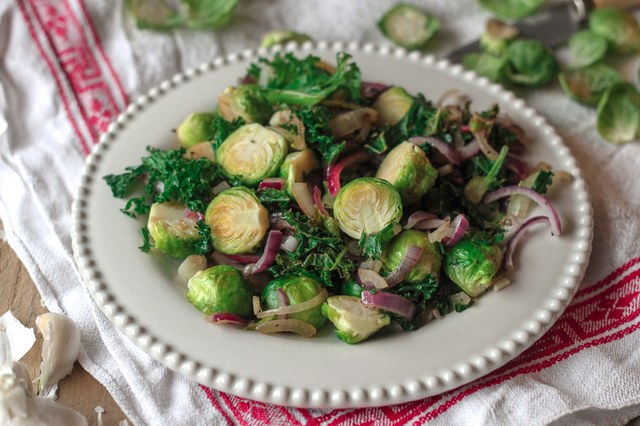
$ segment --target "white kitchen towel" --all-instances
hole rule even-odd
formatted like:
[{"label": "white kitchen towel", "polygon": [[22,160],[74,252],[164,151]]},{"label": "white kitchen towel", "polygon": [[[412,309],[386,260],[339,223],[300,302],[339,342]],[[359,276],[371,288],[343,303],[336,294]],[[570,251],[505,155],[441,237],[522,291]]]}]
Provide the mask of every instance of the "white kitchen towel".
[{"label": "white kitchen towel", "polygon": [[[293,0],[242,0],[231,23],[219,32],[184,30],[157,32],[138,30],[118,0],[4,0],[0,5],[0,215],[7,232],[7,239],[27,267],[50,311],[63,311],[76,321],[82,334],[81,365],[109,389],[110,393],[135,425],[266,424],[334,425],[471,424],[622,424],[640,414],[640,350],[640,305],[640,181],[640,143],[614,146],[601,140],[594,130],[595,110],[570,102],[556,83],[543,89],[518,93],[557,128],[584,172],[594,207],[595,233],[592,258],[579,294],[557,324],[527,352],[492,374],[457,390],[420,401],[389,407],[332,411],[292,409],[257,403],[207,389],[162,366],[131,343],[101,313],[82,284],[73,259],[70,237],[70,206],[86,156],[111,121],[133,100],[173,74],[230,52],[256,47],[264,31],[287,28],[308,34],[316,40],[388,43],[374,25],[393,1]],[[479,35],[488,15],[472,0],[431,0],[414,3],[440,17],[444,26],[431,47],[439,55]],[[637,61],[629,61],[629,75],[637,75]]]}]

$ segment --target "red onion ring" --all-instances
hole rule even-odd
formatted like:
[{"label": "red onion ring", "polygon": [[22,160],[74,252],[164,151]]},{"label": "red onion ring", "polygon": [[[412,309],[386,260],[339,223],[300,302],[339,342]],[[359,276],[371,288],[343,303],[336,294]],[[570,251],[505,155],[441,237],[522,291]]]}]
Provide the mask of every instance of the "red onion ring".
[{"label": "red onion ring", "polygon": [[441,153],[445,156],[449,163],[456,165],[460,165],[460,160],[457,154],[452,147],[440,139],[433,137],[413,137],[408,139],[408,143],[409,142],[415,145],[422,145],[426,143],[435,148]]},{"label": "red onion ring", "polygon": [[214,251],[211,256],[212,261],[213,260],[214,265],[226,265],[235,267],[241,269],[245,266],[244,265],[231,259],[224,254],[217,251]]},{"label": "red onion ring", "polygon": [[373,294],[366,290],[361,293],[361,300],[363,304],[381,309],[390,312],[403,316],[406,319],[410,321],[413,317],[415,313],[416,307],[414,303],[400,296],[394,294],[378,291]]},{"label": "red onion ring", "polygon": [[391,86],[384,85],[379,83],[363,82],[361,84],[361,93],[364,98],[371,99],[377,97],[381,93],[389,88]]},{"label": "red onion ring", "polygon": [[282,232],[278,231],[270,231],[269,235],[266,242],[263,254],[257,262],[245,266],[243,273],[246,275],[251,275],[263,272],[269,268],[275,259],[281,244],[283,236]]},{"label": "red onion ring", "polygon": [[453,247],[463,236],[469,228],[469,223],[465,216],[461,214],[458,214],[451,223],[450,228],[454,228],[454,235],[450,238],[445,236],[442,240],[442,243],[447,247]]},{"label": "red onion ring", "polygon": [[316,186],[314,188],[313,194],[313,198],[314,202],[318,207],[321,214],[325,216],[330,216],[326,209],[324,207],[322,201],[321,193],[320,189]]},{"label": "red onion ring", "polygon": [[236,254],[234,255],[224,255],[228,258],[234,261],[235,262],[243,264],[250,264],[258,262],[260,258],[261,257],[255,254]]},{"label": "red onion ring", "polygon": [[390,288],[401,282],[415,265],[423,252],[423,248],[415,245],[409,245],[406,250],[404,255],[398,267],[389,273],[385,278],[386,282]]},{"label": "red onion ring", "polygon": [[466,160],[472,158],[477,155],[480,151],[480,147],[477,140],[474,140],[462,147],[458,149],[458,155],[460,160]]},{"label": "red onion ring", "polygon": [[196,221],[200,220],[204,221],[205,219],[205,215],[198,211],[193,211],[186,207],[183,212],[183,216],[186,218],[191,219],[196,219]]},{"label": "red onion ring", "polygon": [[327,180],[330,194],[335,197],[341,189],[340,176],[341,172],[346,168],[350,166],[355,163],[363,162],[370,158],[370,154],[365,151],[359,151],[344,159],[337,163],[329,172]]},{"label": "red onion ring", "polygon": [[295,199],[298,204],[306,216],[313,221],[316,219],[315,204],[312,196],[309,191],[307,184],[302,182],[297,182],[292,185],[292,191]]},{"label": "red onion ring", "polygon": [[278,190],[282,190],[283,187],[286,182],[286,179],[282,178],[265,178],[260,184],[258,188],[258,190],[260,190],[266,188],[272,188]]},{"label": "red onion ring", "polygon": [[248,325],[250,321],[244,319],[233,313],[224,312],[222,313],[217,313],[213,314],[211,318],[211,322],[215,324],[223,324],[227,323],[230,324],[244,327]]},{"label": "red onion ring", "polygon": [[519,158],[510,154],[507,154],[505,167],[510,170],[514,172],[518,177],[519,181],[524,180],[529,174],[529,168],[527,164]]},{"label": "red onion ring", "polygon": [[423,221],[436,220],[440,220],[437,216],[431,213],[422,211],[418,211],[409,216],[405,229],[411,229],[419,223]]},{"label": "red onion ring", "polygon": [[364,288],[368,290],[373,288],[380,289],[388,287],[387,281],[376,272],[372,270],[362,268],[358,270],[356,276],[356,282]]},{"label": "red onion ring", "polygon": [[522,237],[530,227],[539,223],[551,223],[548,217],[544,216],[536,216],[528,220],[522,225],[521,225],[512,237],[507,244],[505,251],[504,258],[504,270],[510,271],[514,269],[513,260],[513,255]]},{"label": "red onion ring", "polygon": [[532,189],[519,186],[508,186],[486,194],[483,199],[484,203],[487,204],[504,197],[519,194],[529,197],[541,207],[549,219],[551,224],[552,234],[557,236],[561,235],[561,224],[559,216],[557,212],[545,197]]}]

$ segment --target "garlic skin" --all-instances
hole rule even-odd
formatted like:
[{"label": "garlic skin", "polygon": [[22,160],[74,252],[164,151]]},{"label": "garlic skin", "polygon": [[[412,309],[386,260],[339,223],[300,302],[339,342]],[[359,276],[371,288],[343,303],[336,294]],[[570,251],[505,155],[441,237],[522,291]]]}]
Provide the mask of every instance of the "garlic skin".
[{"label": "garlic skin", "polygon": [[36,318],[36,324],[44,339],[42,350],[42,359],[40,381],[38,387],[38,393],[41,397],[56,399],[56,393],[59,381],[72,372],[73,365],[78,357],[80,346],[80,334],[75,324],[70,318],[63,314],[55,313],[46,313]]}]

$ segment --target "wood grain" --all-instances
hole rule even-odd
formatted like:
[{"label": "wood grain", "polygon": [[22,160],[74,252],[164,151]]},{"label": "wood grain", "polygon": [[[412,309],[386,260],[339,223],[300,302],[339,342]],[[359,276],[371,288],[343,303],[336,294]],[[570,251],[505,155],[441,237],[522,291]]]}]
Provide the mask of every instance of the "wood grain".
[{"label": "wood grain", "polygon": [[[39,375],[41,362],[42,336],[37,330],[35,320],[37,316],[47,311],[42,305],[40,295],[34,283],[15,253],[5,241],[0,241],[0,315],[10,309],[14,316],[26,326],[36,330],[36,345],[20,360],[28,366],[31,378],[35,381]],[[86,417],[89,425],[97,425],[97,415],[94,408],[101,405],[104,409],[103,420],[105,425],[114,426],[126,417],[106,389],[88,373],[76,362],[72,374],[68,376],[59,383],[58,398],[58,403],[75,409]]]}]

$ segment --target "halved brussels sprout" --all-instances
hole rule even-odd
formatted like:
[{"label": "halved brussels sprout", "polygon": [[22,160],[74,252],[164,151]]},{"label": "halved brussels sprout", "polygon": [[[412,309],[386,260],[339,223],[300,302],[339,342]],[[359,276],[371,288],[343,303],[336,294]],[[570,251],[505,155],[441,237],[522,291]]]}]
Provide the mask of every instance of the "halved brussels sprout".
[{"label": "halved brussels sprout", "polygon": [[161,204],[157,203],[152,204],[147,227],[155,243],[154,247],[166,253],[171,256],[179,258],[185,258],[195,253],[195,245],[203,238],[198,233],[196,226],[198,219],[198,215],[193,215],[183,202],[173,201]]},{"label": "halved brussels sprout", "polygon": [[637,21],[633,15],[625,11],[611,7],[601,7],[592,11],[589,16],[589,29],[594,33],[606,39],[609,43],[611,50],[618,53],[630,53],[636,51],[640,46],[640,27]]},{"label": "halved brussels sprout", "polygon": [[445,256],[445,261],[444,270],[447,276],[463,290],[467,294],[472,297],[476,297],[486,290],[491,284],[493,278],[499,269],[501,265],[503,254],[499,247],[494,244],[490,244],[472,239],[467,239],[455,245]]},{"label": "halved brussels sprout", "polygon": [[430,242],[427,234],[419,230],[410,229],[403,231],[393,238],[382,253],[381,259],[385,267],[390,270],[398,268],[402,260],[409,245],[415,245],[422,248],[423,252],[413,267],[403,280],[405,282],[415,284],[423,282],[430,273],[437,279],[439,278],[442,259],[441,255],[437,248]]},{"label": "halved brussels sprout", "polygon": [[[277,294],[278,289],[282,289],[286,295],[288,303],[290,306],[302,303],[310,300],[319,295],[323,288],[317,281],[312,278],[303,275],[297,276],[288,275],[279,278],[269,283],[265,288],[262,295],[262,303],[265,310],[278,308],[279,304]],[[295,319],[307,322],[318,330],[324,325],[325,320],[321,310],[321,303],[315,306],[300,312],[289,314],[288,318]]]},{"label": "halved brussels sprout", "polygon": [[241,127],[230,135],[218,148],[216,154],[217,161],[222,168],[223,174],[230,179],[239,177],[242,184],[250,186],[256,186],[266,178],[276,176],[288,151],[288,142],[283,136],[256,123],[252,123]]},{"label": "halved brussels sprout", "polygon": [[244,318],[250,318],[253,314],[253,296],[255,291],[252,285],[237,268],[226,265],[219,265],[197,272],[188,282],[187,300],[196,308],[207,315],[224,312],[233,313]]},{"label": "halved brussels sprout", "polygon": [[401,87],[395,86],[388,89],[379,95],[377,99],[371,107],[378,112],[378,124],[384,124],[393,125],[400,121],[409,110],[414,102],[414,98],[404,89]]},{"label": "halved brussels sprout", "polygon": [[390,224],[399,222],[402,216],[402,201],[400,195],[393,185],[383,179],[375,178],[360,178],[352,181],[341,188],[335,200],[333,214],[341,229],[352,238],[360,239],[363,232],[370,235],[379,232]]},{"label": "halved brussels sprout", "polygon": [[211,227],[212,242],[215,249],[226,254],[235,254],[251,252],[261,241],[269,227],[268,212],[256,196],[252,190],[242,187],[236,187],[223,191],[214,198],[206,209],[205,218],[206,223]]},{"label": "halved brussels sprout", "polygon": [[347,296],[334,296],[328,298],[322,305],[322,313],[336,326],[336,333],[339,338],[347,343],[352,344],[358,343],[366,339],[391,322],[390,317],[385,313],[378,309],[365,306],[361,301],[359,297]]},{"label": "halved brussels sprout", "polygon": [[209,113],[191,113],[179,126],[176,131],[180,143],[187,148],[191,148],[195,145],[199,143],[211,140],[212,136],[211,125],[215,118],[215,114]]},{"label": "halved brussels sprout", "polygon": [[289,30],[284,30],[280,31],[274,31],[264,34],[260,43],[260,47],[265,48],[269,48],[279,44],[285,44],[294,41],[301,44],[307,41],[311,41],[312,40],[309,36]]},{"label": "halved brussels sprout", "polygon": [[602,63],[597,63],[587,67],[573,70],[568,70],[560,74],[559,78],[562,88],[569,97],[577,101],[590,105],[597,105],[603,94],[609,87],[618,82],[622,82],[622,78],[616,69]]},{"label": "halved brussels sprout", "polygon": [[507,49],[507,55],[510,65],[507,69],[509,80],[516,84],[533,87],[543,86],[556,76],[559,70],[559,65],[553,53],[546,48],[539,42],[535,40],[525,39],[518,39],[510,43]]},{"label": "halved brussels sprout", "polygon": [[421,49],[436,33],[439,29],[441,25],[440,21],[434,16],[421,10],[410,4],[399,4],[387,12],[377,24],[382,33],[397,44],[409,50]]},{"label": "halved brussels sprout", "polygon": [[207,158],[213,163],[215,162],[215,153],[212,146],[211,142],[202,142],[195,145],[188,149],[185,154],[186,158],[194,159]]},{"label": "halved brussels sprout", "polygon": [[437,170],[432,167],[430,162],[423,150],[409,142],[403,142],[390,151],[377,170],[376,177],[390,182],[398,191],[402,199],[403,205],[409,205],[414,203],[424,196],[429,189],[433,186],[438,175]]},{"label": "halved brussels sprout", "polygon": [[631,83],[622,82],[614,84],[607,89],[603,95],[598,105],[596,126],[599,134],[610,142],[617,143],[625,143],[637,139],[640,135],[640,94],[636,88]]},{"label": "halved brussels sprout", "polygon": [[258,86],[254,85],[243,85],[236,87],[228,87],[219,97],[219,109],[220,113],[226,120],[231,121],[241,117],[248,123],[252,123],[256,122],[261,123],[268,121],[273,112],[272,107],[263,95]]},{"label": "halved brussels sprout", "polygon": [[480,42],[481,48],[485,51],[497,55],[502,55],[506,50],[508,43],[517,37],[519,33],[518,28],[506,24],[498,20],[492,18],[487,21],[485,32],[481,35]]},{"label": "halved brussels sprout", "polygon": [[313,170],[319,169],[321,166],[317,158],[311,149],[305,149],[301,151],[288,154],[280,168],[280,177],[285,178],[286,182],[284,188],[289,196],[293,198],[294,197],[292,189],[293,184],[297,182],[304,182],[305,176]]}]

